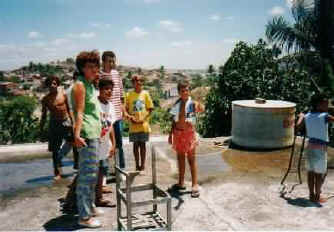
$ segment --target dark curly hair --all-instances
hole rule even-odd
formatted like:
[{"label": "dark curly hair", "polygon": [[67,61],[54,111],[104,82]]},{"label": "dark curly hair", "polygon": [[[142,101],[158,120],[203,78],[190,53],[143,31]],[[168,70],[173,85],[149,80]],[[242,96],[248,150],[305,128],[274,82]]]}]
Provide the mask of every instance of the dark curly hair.
[{"label": "dark curly hair", "polygon": [[327,94],[323,92],[319,92],[314,94],[311,96],[311,110],[312,112],[316,112],[317,110],[318,105],[324,101],[329,100],[329,98]]},{"label": "dark curly hair", "polygon": [[112,51],[105,51],[104,53],[103,51],[102,57],[102,61],[104,61],[106,57],[110,57],[115,58],[116,56],[114,52]]},{"label": "dark curly hair", "polygon": [[100,79],[99,78],[99,82],[98,85],[99,89],[103,88],[103,87],[111,85],[113,88],[114,84],[113,80],[109,77],[104,77]]},{"label": "dark curly hair", "polygon": [[83,68],[85,67],[86,63],[90,63],[95,64],[100,68],[100,59],[99,52],[95,50],[92,51],[84,51],[80,52],[78,56],[76,58],[76,66],[81,75],[82,73],[83,75]]},{"label": "dark curly hair", "polygon": [[53,81],[57,81],[56,82],[59,87],[60,83],[60,79],[56,76],[48,76],[45,81],[45,85],[46,87],[50,87]]}]

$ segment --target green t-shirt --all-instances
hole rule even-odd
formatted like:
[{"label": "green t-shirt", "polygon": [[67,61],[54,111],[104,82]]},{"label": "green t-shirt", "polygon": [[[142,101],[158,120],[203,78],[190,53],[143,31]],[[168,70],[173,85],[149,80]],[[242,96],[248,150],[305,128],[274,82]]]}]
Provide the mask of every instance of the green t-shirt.
[{"label": "green t-shirt", "polygon": [[[95,88],[93,84],[93,83],[88,82],[84,77],[80,76],[79,76],[77,80],[78,82],[82,82],[84,85],[86,91],[85,98],[85,106],[83,118],[83,122],[80,136],[84,138],[91,139],[96,139],[100,137],[101,129],[102,129],[100,117],[100,104],[98,100],[98,92]],[[75,103],[73,97],[73,89],[72,91],[72,101],[74,109],[74,113],[76,116]]]}]

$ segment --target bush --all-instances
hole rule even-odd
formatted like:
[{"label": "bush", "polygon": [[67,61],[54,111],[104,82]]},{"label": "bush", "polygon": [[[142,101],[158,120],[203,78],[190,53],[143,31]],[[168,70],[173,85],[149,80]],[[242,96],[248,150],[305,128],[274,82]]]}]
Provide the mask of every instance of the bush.
[{"label": "bush", "polygon": [[14,98],[10,100],[4,100],[0,102],[0,144],[15,143],[20,143],[33,142],[37,141],[39,134],[39,125],[37,117],[34,116],[34,111],[36,110],[38,103],[36,99],[32,97],[24,96],[20,96]]},{"label": "bush", "polygon": [[172,121],[171,120],[171,116],[169,112],[162,108],[158,107],[153,110],[150,121],[151,124],[159,124],[161,132],[164,134],[170,133]]},{"label": "bush", "polygon": [[212,80],[213,85],[206,99],[206,110],[200,121],[198,127],[200,134],[205,137],[213,137],[230,135],[231,129],[232,101],[237,100],[255,99],[257,97],[274,100],[283,100],[293,102],[297,104],[297,112],[308,110],[308,99],[315,89],[310,80],[310,76],[306,70],[295,62],[296,65],[290,65],[287,69],[285,65],[287,59],[275,59],[273,55],[272,49],[268,48],[261,39],[256,45],[249,45],[243,42],[237,44],[230,57],[225,64],[222,73],[216,75]]}]

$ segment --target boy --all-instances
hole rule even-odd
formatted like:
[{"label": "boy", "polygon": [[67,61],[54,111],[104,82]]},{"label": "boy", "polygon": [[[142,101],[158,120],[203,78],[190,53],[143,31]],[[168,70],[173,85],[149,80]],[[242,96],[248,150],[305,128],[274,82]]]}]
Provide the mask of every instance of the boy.
[{"label": "boy", "polygon": [[197,178],[197,172],[196,155],[195,153],[198,142],[197,135],[195,130],[196,118],[196,114],[204,110],[202,105],[197,102],[192,100],[190,96],[190,89],[189,91],[190,84],[188,81],[184,80],[179,82],[177,87],[180,97],[177,101],[172,108],[170,112],[173,117],[172,129],[169,135],[169,143],[173,145],[173,147],[176,152],[178,157],[179,177],[179,183],[173,186],[178,190],[184,190],[187,188],[184,186],[185,164],[185,157],[187,157],[190,168],[192,180],[192,188],[191,195],[193,198],[197,198],[200,196]]},{"label": "boy", "polygon": [[103,198],[103,182],[106,182],[106,178],[108,171],[108,158],[111,158],[115,153],[115,147],[116,143],[114,130],[113,125],[116,119],[114,107],[110,100],[111,100],[112,96],[113,86],[114,85],[112,79],[107,77],[103,77],[105,78],[100,79],[98,84],[99,88],[99,99],[101,111],[101,118],[102,128],[99,147],[98,146],[99,164],[99,168],[98,181],[96,189],[96,199],[95,204],[99,207],[111,207],[116,206],[109,201],[104,199]]},{"label": "boy", "polygon": [[62,157],[59,152],[63,141],[68,135],[68,125],[72,125],[71,124],[68,112],[67,100],[66,95],[63,89],[59,88],[60,84],[59,78],[55,76],[50,76],[46,79],[45,84],[49,89],[49,93],[43,97],[42,102],[42,116],[40,126],[41,131],[43,130],[47,115],[47,111],[50,111],[50,120],[48,134],[48,148],[52,153],[55,180],[61,179],[62,170],[61,167],[63,166],[62,161]]},{"label": "boy", "polygon": [[116,121],[113,125],[115,133],[116,141],[116,146],[118,150],[119,160],[119,167],[123,169],[125,168],[125,161],[123,149],[122,138],[122,131],[124,107],[123,87],[122,80],[116,68],[116,56],[114,52],[110,51],[105,51],[102,55],[102,69],[101,76],[102,78],[106,76],[112,79],[114,85],[111,100],[113,105],[114,105],[116,117]]},{"label": "boy", "polygon": [[334,121],[334,117],[328,114],[328,98],[323,94],[319,93],[312,96],[311,101],[311,111],[305,115],[301,113],[298,120],[297,125],[297,129],[301,129],[302,127],[306,127],[306,135],[309,139],[308,144],[306,155],[307,163],[308,177],[309,197],[310,201],[314,202],[321,203],[325,202],[325,199],[321,198],[321,188],[324,180],[324,176],[327,171],[327,146],[329,141],[328,132],[328,123]]},{"label": "boy", "polygon": [[153,109],[153,103],[151,98],[148,92],[142,89],[143,81],[140,76],[133,76],[132,81],[134,87],[134,91],[129,92],[126,97],[125,105],[126,109],[126,116],[130,119],[129,132],[129,138],[130,142],[133,142],[133,149],[136,167],[136,170],[141,172],[145,170],[146,150],[146,143],[149,139],[149,134],[151,130],[149,123],[149,118]]}]

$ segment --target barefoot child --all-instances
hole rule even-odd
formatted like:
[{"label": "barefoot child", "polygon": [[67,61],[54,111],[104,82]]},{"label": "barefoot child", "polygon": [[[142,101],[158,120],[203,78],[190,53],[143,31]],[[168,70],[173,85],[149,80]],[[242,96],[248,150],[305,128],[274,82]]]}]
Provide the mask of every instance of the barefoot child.
[{"label": "barefoot child", "polygon": [[96,189],[96,198],[95,202],[96,206],[101,207],[109,207],[116,206],[112,202],[103,198],[103,182],[106,182],[106,178],[108,171],[108,159],[114,155],[116,142],[115,135],[113,127],[113,123],[115,122],[116,118],[114,107],[111,101],[113,86],[114,85],[112,79],[107,77],[103,77],[105,78],[100,79],[98,84],[99,88],[99,96],[98,98],[100,103],[102,128],[99,147],[98,146],[99,164],[99,168],[98,181]]},{"label": "barefoot child", "polygon": [[189,164],[191,172],[192,180],[192,189],[191,196],[195,198],[200,197],[197,180],[197,168],[195,152],[196,146],[198,143],[196,136],[195,126],[196,118],[196,113],[204,111],[202,106],[197,102],[192,100],[190,96],[190,92],[189,87],[190,85],[188,81],[184,80],[179,82],[177,87],[180,97],[177,101],[172,108],[170,112],[173,116],[173,121],[171,133],[169,135],[169,143],[173,145],[173,147],[177,153],[178,158],[179,176],[179,182],[176,186],[180,191],[185,189],[184,183],[185,167],[185,157],[187,157]]},{"label": "barefoot child", "polygon": [[334,121],[334,117],[328,114],[328,99],[325,95],[321,94],[314,94],[311,99],[311,111],[305,115],[301,113],[298,120],[297,125],[297,129],[301,129],[302,127],[306,127],[306,135],[309,139],[308,144],[306,155],[307,162],[308,178],[309,195],[310,201],[322,203],[326,201],[320,197],[321,192],[321,188],[324,180],[324,176],[327,170],[327,146],[329,141],[328,132],[328,123]]},{"label": "barefoot child", "polygon": [[146,143],[149,139],[149,134],[151,130],[149,123],[149,118],[151,113],[153,109],[153,103],[149,93],[142,89],[143,82],[142,78],[138,76],[135,76],[131,79],[134,87],[134,91],[129,92],[126,97],[125,105],[126,109],[126,117],[130,119],[129,132],[129,138],[130,142],[133,142],[133,149],[137,171],[145,171],[146,149]]},{"label": "barefoot child", "polygon": [[70,116],[68,112],[67,101],[66,97],[65,92],[62,88],[59,88],[60,84],[59,78],[55,76],[51,76],[46,79],[45,84],[49,89],[49,93],[42,99],[42,116],[40,124],[41,131],[43,130],[44,126],[47,116],[47,112],[50,111],[50,117],[48,135],[48,147],[52,154],[55,180],[59,180],[61,178],[63,162],[62,164],[62,156],[60,153],[61,146],[63,142],[68,134],[68,129],[67,125],[71,124],[70,121]]}]

